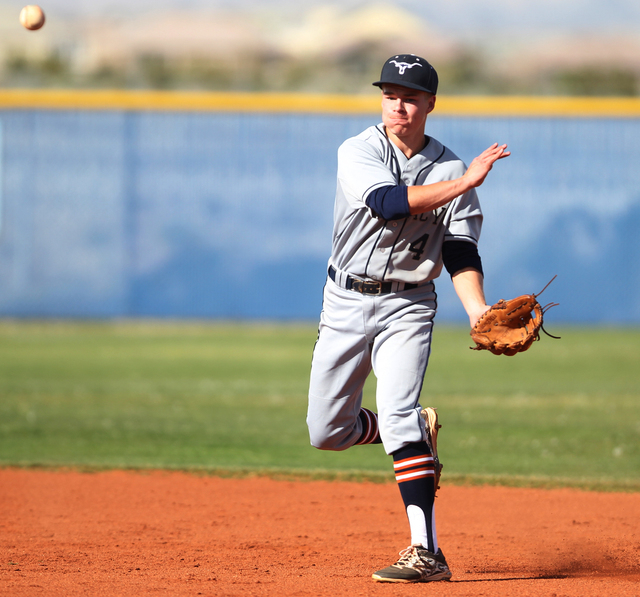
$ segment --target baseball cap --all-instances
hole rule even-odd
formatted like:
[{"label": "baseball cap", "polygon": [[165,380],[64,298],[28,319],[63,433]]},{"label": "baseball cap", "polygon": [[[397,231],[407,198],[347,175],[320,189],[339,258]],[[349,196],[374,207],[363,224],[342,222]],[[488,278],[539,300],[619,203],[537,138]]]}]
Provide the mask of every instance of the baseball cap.
[{"label": "baseball cap", "polygon": [[383,64],[380,80],[373,83],[373,85],[380,87],[384,84],[392,84],[436,94],[438,85],[438,77],[434,68],[424,58],[411,54],[402,54],[391,57]]}]

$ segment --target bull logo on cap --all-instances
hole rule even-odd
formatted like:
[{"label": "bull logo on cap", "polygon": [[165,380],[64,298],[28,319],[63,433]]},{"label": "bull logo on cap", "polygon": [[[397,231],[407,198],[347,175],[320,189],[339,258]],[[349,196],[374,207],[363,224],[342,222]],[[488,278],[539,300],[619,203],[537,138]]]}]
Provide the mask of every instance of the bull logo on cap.
[{"label": "bull logo on cap", "polygon": [[412,63],[412,64],[405,62],[398,62],[395,60],[390,60],[390,63],[393,63],[399,69],[399,73],[400,75],[404,75],[407,68],[411,69],[415,66],[419,66],[422,67],[423,65],[418,62]]}]

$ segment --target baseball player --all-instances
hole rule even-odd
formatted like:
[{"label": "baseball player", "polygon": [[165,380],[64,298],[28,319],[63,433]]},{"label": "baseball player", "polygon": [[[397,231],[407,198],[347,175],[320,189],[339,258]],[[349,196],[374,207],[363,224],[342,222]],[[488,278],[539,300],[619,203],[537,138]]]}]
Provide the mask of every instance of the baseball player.
[{"label": "baseball player", "polygon": [[[434,282],[445,265],[472,326],[488,308],[484,297],[482,265],[477,246],[483,217],[475,189],[480,186],[496,161],[509,155],[505,145],[493,144],[467,166],[449,149],[425,134],[426,118],[435,108],[438,77],[433,67],[423,58],[409,54],[391,57],[383,66],[380,80],[372,84],[382,90],[382,123],[344,142],[339,149],[333,236],[318,337],[312,360],[307,421],[312,446],[325,450],[343,450],[356,445],[381,443],[393,460],[395,473],[408,518],[411,541],[394,564],[372,574],[377,582],[418,582],[450,579],[451,573],[437,540],[433,504],[440,471],[437,450],[438,417],[434,408],[422,408],[419,400],[431,348],[431,335],[437,303]],[[372,370],[377,378],[376,413],[361,407],[363,385]]]}]

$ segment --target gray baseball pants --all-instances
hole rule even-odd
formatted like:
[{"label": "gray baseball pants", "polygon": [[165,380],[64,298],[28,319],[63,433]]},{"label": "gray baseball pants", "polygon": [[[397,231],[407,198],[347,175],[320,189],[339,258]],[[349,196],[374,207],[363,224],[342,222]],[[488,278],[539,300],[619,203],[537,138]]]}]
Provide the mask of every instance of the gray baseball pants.
[{"label": "gray baseball pants", "polygon": [[344,450],[355,444],[363,433],[359,416],[366,377],[373,371],[377,379],[376,399],[380,436],[386,452],[390,454],[408,444],[426,440],[424,425],[419,415],[421,408],[419,402],[424,376],[430,355],[433,320],[436,310],[436,293],[432,282],[414,289],[383,295],[365,295],[340,287],[328,278],[325,288],[318,338],[313,355],[310,382],[307,422],[311,443],[315,447],[326,450]]}]

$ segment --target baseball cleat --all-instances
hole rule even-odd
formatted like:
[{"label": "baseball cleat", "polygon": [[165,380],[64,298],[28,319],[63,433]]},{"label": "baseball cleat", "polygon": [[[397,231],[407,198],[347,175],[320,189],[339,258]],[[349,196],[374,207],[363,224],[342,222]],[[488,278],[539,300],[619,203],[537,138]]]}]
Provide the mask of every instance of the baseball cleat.
[{"label": "baseball cleat", "polygon": [[412,545],[399,553],[400,557],[398,561],[390,566],[374,573],[371,578],[379,582],[387,582],[404,583],[437,581],[450,579],[452,575],[450,571],[445,558],[440,549],[435,554],[429,551],[421,545]]}]

